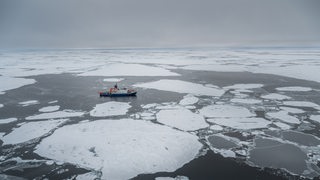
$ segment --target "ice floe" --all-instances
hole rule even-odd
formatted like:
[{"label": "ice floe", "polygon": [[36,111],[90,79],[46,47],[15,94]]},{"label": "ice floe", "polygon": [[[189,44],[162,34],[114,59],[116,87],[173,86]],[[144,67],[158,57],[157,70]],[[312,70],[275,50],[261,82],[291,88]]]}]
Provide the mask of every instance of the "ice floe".
[{"label": "ice floe", "polygon": [[175,73],[163,68],[150,66],[138,64],[111,64],[101,67],[100,67],[96,70],[94,70],[86,72],[79,74],[79,76],[180,76],[179,74]]},{"label": "ice floe", "polygon": [[277,119],[287,123],[295,124],[299,124],[301,123],[299,119],[295,117],[288,114],[289,113],[283,110],[280,111],[276,112],[270,112],[266,113],[267,116],[273,119]]},{"label": "ice floe", "polygon": [[275,100],[282,100],[291,99],[291,97],[284,95],[276,93],[271,93],[266,95],[260,96],[264,99]]},{"label": "ice floe", "polygon": [[153,173],[163,171],[174,171],[193,159],[198,153],[202,146],[197,137],[191,134],[184,132],[175,130],[171,128],[146,121],[127,119],[122,119],[118,120],[101,120],[85,123],[64,126],[58,129],[50,136],[42,140],[40,144],[35,148],[35,152],[41,156],[56,160],[75,164],[81,167],[98,170],[102,172],[102,179],[128,179],[142,173]]},{"label": "ice floe", "polygon": [[310,119],[319,123],[320,123],[320,115],[312,115],[311,114]]},{"label": "ice floe", "polygon": [[0,104],[0,108],[4,107],[4,105],[2,104]]},{"label": "ice floe", "polygon": [[25,106],[36,105],[34,104],[39,104],[39,101],[37,100],[28,100],[30,101],[19,102],[19,104],[25,107]]},{"label": "ice floe", "polygon": [[262,103],[262,101],[257,99],[245,99],[236,98],[229,100],[234,103],[238,103],[249,104],[257,104]]},{"label": "ice floe", "polygon": [[187,93],[195,95],[199,95],[216,96],[221,96],[225,91],[221,89],[207,87],[201,84],[198,84],[185,81],[177,80],[164,79],[157,81],[153,82],[136,84],[133,86],[137,87],[155,89],[159,90],[175,92],[180,93]]},{"label": "ice floe", "polygon": [[227,86],[223,87],[223,89],[237,89],[235,90],[239,89],[242,90],[251,89],[260,88],[264,86],[263,84],[233,84],[235,85]]},{"label": "ice floe", "polygon": [[124,80],[124,78],[106,78],[102,80],[105,82],[119,82]]},{"label": "ice floe", "polygon": [[58,100],[56,100],[48,102],[48,104],[53,104],[58,102]]},{"label": "ice floe", "polygon": [[187,109],[179,108],[178,109],[162,110],[158,113],[156,114],[157,120],[158,121],[169,126],[177,128],[183,130],[188,131],[192,131],[207,127],[209,126],[206,122],[203,116],[194,113]]},{"label": "ice floe", "polygon": [[4,145],[9,144],[16,144],[28,141],[42,136],[46,134],[58,126],[68,120],[64,119],[61,119],[59,120],[42,121],[32,122],[28,122],[23,124],[19,127],[15,128],[8,134],[4,136],[1,140],[2,140]]},{"label": "ice floe", "polygon": [[319,105],[312,102],[306,101],[284,101],[283,104],[288,106],[303,107],[311,107],[315,108],[319,107]]},{"label": "ice floe", "polygon": [[242,117],[232,117],[230,118],[213,118],[207,119],[207,121],[223,126],[229,127],[235,129],[241,129],[245,130],[252,129],[256,129],[267,128],[268,125],[272,123],[262,118],[258,118],[254,117],[250,118]]},{"label": "ice floe", "polygon": [[199,100],[200,99],[191,95],[187,95],[185,96],[184,97],[179,103],[179,104],[184,106],[191,105],[192,105],[198,102]]},{"label": "ice floe", "polygon": [[290,87],[280,87],[276,88],[276,90],[281,91],[288,91],[303,92],[310,91],[313,89],[309,87],[292,86],[288,86]]},{"label": "ice floe", "polygon": [[96,174],[98,173],[90,172],[89,173],[81,174],[76,176],[76,180],[92,180],[99,179],[98,175]]},{"label": "ice floe", "polygon": [[80,111],[66,110],[62,110],[64,111],[59,111],[53,112],[43,113],[31,116],[26,117],[26,120],[32,120],[49,119],[66,118],[70,117],[74,117],[83,116],[84,114],[85,113]]},{"label": "ice floe", "polygon": [[189,180],[189,178],[185,176],[176,176],[175,178],[169,177],[156,177],[155,180]]},{"label": "ice floe", "polygon": [[272,123],[281,129],[286,130],[287,130],[291,128],[291,126],[287,124],[280,122],[274,122]]},{"label": "ice floe", "polygon": [[58,105],[54,105],[56,106],[50,106],[44,107],[39,109],[39,112],[51,112],[59,110],[60,106]]},{"label": "ice floe", "polygon": [[90,115],[96,117],[103,117],[110,116],[125,115],[128,111],[128,110],[131,106],[126,102],[121,102],[111,101],[109,102],[104,103],[100,104],[97,104],[94,108],[94,109],[90,111]]},{"label": "ice floe", "polygon": [[288,107],[281,106],[280,109],[290,113],[297,114],[304,113],[305,111],[301,109]]},{"label": "ice floe", "polygon": [[216,131],[222,131],[223,129],[224,128],[219,125],[213,125],[209,127],[211,128],[209,129]]},{"label": "ice floe", "polygon": [[0,124],[5,124],[10,123],[18,120],[16,119],[18,118],[9,118],[5,119],[0,119]]},{"label": "ice floe", "polygon": [[208,105],[210,106],[206,106],[199,110],[200,114],[204,115],[206,117],[248,117],[255,116],[255,114],[251,113],[247,108],[239,106],[227,105]]},{"label": "ice floe", "polygon": [[4,76],[0,76],[0,80],[1,84],[0,89],[0,94],[2,94],[6,91],[22,87],[23,86],[33,84],[36,82],[34,79],[18,78]]}]

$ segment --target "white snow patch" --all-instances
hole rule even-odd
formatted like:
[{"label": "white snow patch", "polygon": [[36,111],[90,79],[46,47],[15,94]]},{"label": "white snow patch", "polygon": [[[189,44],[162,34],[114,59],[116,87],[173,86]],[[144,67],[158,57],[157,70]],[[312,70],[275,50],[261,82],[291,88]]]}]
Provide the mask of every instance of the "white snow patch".
[{"label": "white snow patch", "polygon": [[52,119],[63,118],[72,117],[76,117],[84,115],[84,112],[69,110],[65,110],[61,111],[51,112],[39,114],[31,116],[26,117],[26,120],[31,120],[48,119]]},{"label": "white snow patch", "polygon": [[290,106],[303,107],[312,107],[316,108],[320,106],[319,105],[312,102],[304,101],[284,101],[283,104],[286,105]]},{"label": "white snow patch", "polygon": [[51,112],[59,110],[60,106],[56,105],[57,106],[50,106],[44,107],[40,109],[39,108],[39,112]]},{"label": "white snow patch", "polygon": [[276,93],[273,93],[269,94],[261,96],[262,98],[272,100],[280,100],[291,99],[291,97],[284,95]]},{"label": "white snow patch", "polygon": [[261,100],[253,99],[245,99],[235,98],[230,100],[232,101],[230,102],[236,103],[251,104],[258,104],[263,102]]},{"label": "white snow patch", "polygon": [[320,115],[312,115],[311,114],[310,119],[319,123],[320,123]]},{"label": "white snow patch", "polygon": [[223,87],[223,89],[234,89],[238,90],[236,89],[242,90],[251,89],[260,88],[264,86],[263,84],[233,84],[235,85],[227,86]]},{"label": "white snow patch", "polygon": [[287,124],[280,122],[273,122],[273,124],[274,124],[283,130],[286,130],[291,129],[291,126]]},{"label": "white snow patch", "polygon": [[146,173],[153,173],[163,171],[171,172],[182,166],[186,163],[195,158],[202,146],[197,137],[191,134],[175,130],[171,128],[146,121],[127,119],[121,119],[119,120],[102,120],[85,123],[64,126],[58,129],[50,136],[44,139],[36,148],[35,152],[41,156],[60,161],[72,163],[83,167],[97,170],[102,172],[102,179],[128,179],[134,177],[139,174]]},{"label": "white snow patch", "polygon": [[306,111],[297,108],[285,107],[281,106],[280,109],[290,113],[296,114],[303,113]]},{"label": "white snow patch", "polygon": [[124,78],[106,78],[102,80],[105,82],[119,82],[124,80]]},{"label": "white snow patch", "polygon": [[204,117],[198,114],[196,114],[187,109],[179,108],[180,109],[162,110],[156,114],[157,120],[158,121],[169,126],[177,128],[182,130],[189,131],[197,130],[203,128],[208,127],[208,125],[205,121]]},{"label": "white snow patch", "polygon": [[219,131],[224,130],[222,129],[224,128],[219,125],[214,125],[210,126],[211,131],[212,130]]},{"label": "white snow patch", "polygon": [[258,118],[252,117],[253,118],[237,117],[234,117],[230,118],[213,118],[207,119],[208,121],[219,125],[224,126],[230,127],[234,129],[245,129],[243,130],[251,129],[255,129],[266,128],[271,122],[266,120],[262,118]]},{"label": "white snow patch", "polygon": [[99,69],[91,71],[85,72],[78,75],[80,76],[180,76],[179,74],[175,73],[163,68],[150,66],[138,64],[110,64],[103,67],[99,67]]},{"label": "white snow patch", "polygon": [[267,116],[271,118],[280,120],[287,123],[295,124],[299,124],[301,123],[299,119],[295,117],[288,114],[288,112],[281,110],[282,111],[274,112],[270,112],[266,113]]},{"label": "white snow patch", "polygon": [[6,91],[22,87],[23,86],[33,84],[36,82],[34,79],[18,78],[4,76],[0,76],[0,80],[1,84],[0,89],[0,94],[4,94],[5,92],[3,91]]},{"label": "white snow patch", "polygon": [[131,106],[126,102],[119,102],[111,101],[109,102],[104,103],[100,104],[97,104],[94,108],[94,109],[90,111],[90,115],[96,117],[103,117],[110,116],[125,115],[128,111],[128,110]]},{"label": "white snow patch", "polygon": [[255,116],[255,114],[251,113],[247,108],[238,106],[226,105],[211,105],[204,107],[198,111],[203,115],[206,117],[248,117]]},{"label": "white snow patch", "polygon": [[199,100],[200,99],[191,95],[187,95],[185,96],[184,97],[179,103],[179,104],[184,106],[191,105],[192,105],[198,102]]},{"label": "white snow patch", "polygon": [[24,123],[24,124],[17,128],[14,128],[13,131],[6,135],[0,140],[2,140],[4,145],[9,144],[16,144],[28,141],[42,136],[46,134],[58,126],[68,120],[66,119],[61,119],[61,120],[41,121]]},{"label": "white snow patch", "polygon": [[16,119],[18,118],[9,118],[5,119],[0,119],[0,124],[5,124],[10,123],[18,120]]},{"label": "white snow patch", "polygon": [[166,91],[168,91],[180,93],[187,93],[195,95],[199,95],[216,96],[221,96],[225,91],[221,89],[207,87],[200,84],[193,83],[179,80],[175,80],[164,79],[157,81],[154,82],[144,83],[134,85],[135,87],[148,88]]},{"label": "white snow patch", "polygon": [[288,87],[280,87],[276,88],[276,90],[281,91],[288,91],[303,92],[310,91],[313,89],[309,87],[292,86]]},{"label": "white snow patch", "polygon": [[28,100],[30,101],[19,102],[19,104],[25,107],[25,106],[36,105],[34,104],[39,104],[39,101],[37,100]]}]

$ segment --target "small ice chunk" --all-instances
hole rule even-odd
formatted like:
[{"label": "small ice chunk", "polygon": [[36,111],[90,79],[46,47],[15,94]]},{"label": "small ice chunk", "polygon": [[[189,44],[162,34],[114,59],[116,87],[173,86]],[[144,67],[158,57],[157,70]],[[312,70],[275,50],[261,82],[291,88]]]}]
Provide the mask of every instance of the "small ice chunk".
[{"label": "small ice chunk", "polygon": [[295,124],[299,124],[301,123],[299,119],[293,116],[290,116],[288,113],[288,112],[281,110],[282,111],[274,112],[270,112],[266,113],[267,116],[271,118],[280,120],[287,123]]},{"label": "small ice chunk", "polygon": [[0,108],[4,107],[4,105],[2,104],[0,104]]},{"label": "small ice chunk", "polygon": [[42,136],[46,134],[58,126],[68,120],[66,119],[61,119],[61,120],[41,121],[24,123],[24,124],[17,128],[14,128],[12,132],[8,134],[1,138],[1,141],[2,139],[4,145],[9,144],[16,144],[28,141]]},{"label": "small ice chunk", "polygon": [[0,94],[4,94],[5,92],[3,91],[6,91],[22,87],[23,86],[33,84],[36,82],[34,79],[18,78],[13,77],[1,76],[0,75],[0,80],[1,84],[0,89]]},{"label": "small ice chunk", "polygon": [[254,118],[236,117],[238,118],[234,117],[231,118],[219,118],[207,119],[208,121],[222,126],[226,126],[235,129],[243,129],[245,130],[250,129],[254,129],[267,128],[268,125],[272,123],[262,118]]},{"label": "small ice chunk", "polygon": [[291,129],[291,126],[287,124],[280,122],[274,122],[273,124],[282,129],[282,130],[286,130]]},{"label": "small ice chunk", "polygon": [[191,95],[187,95],[185,96],[184,97],[179,103],[179,104],[184,106],[191,105],[192,105],[198,102],[199,100],[200,99]]},{"label": "small ice chunk", "polygon": [[236,156],[235,152],[234,152],[231,150],[226,150],[222,149],[224,150],[218,150],[218,151],[223,157],[228,158],[228,157],[235,158]]},{"label": "small ice chunk", "polygon": [[198,111],[203,115],[206,117],[249,117],[254,116],[256,115],[252,113],[246,108],[238,106],[226,105],[211,105],[204,107]]},{"label": "small ice chunk", "polygon": [[126,102],[121,102],[111,101],[109,102],[104,103],[100,104],[97,104],[94,108],[94,109],[90,111],[90,115],[96,117],[116,116],[121,115],[125,115],[128,111],[128,110],[131,106]]},{"label": "small ice chunk", "polygon": [[39,114],[31,116],[26,117],[26,120],[31,120],[48,119],[52,119],[63,118],[74,117],[83,116],[84,114],[84,112],[69,110],[65,110],[61,111],[51,112]]},{"label": "small ice chunk", "polygon": [[280,100],[291,99],[291,97],[284,95],[276,93],[273,93],[269,94],[261,96],[262,98],[272,100]]},{"label": "small ice chunk", "polygon": [[290,91],[303,92],[310,91],[313,89],[309,87],[292,86],[288,87],[280,87],[276,88],[276,90],[281,91]]},{"label": "small ice chunk", "polygon": [[263,84],[233,84],[235,85],[227,86],[223,87],[223,89],[243,89],[241,90],[247,89],[251,89],[260,88],[264,86]]},{"label": "small ice chunk", "polygon": [[224,128],[219,125],[214,125],[210,126],[211,131],[212,130],[219,131],[224,130],[222,129]]},{"label": "small ice chunk", "polygon": [[168,91],[180,93],[187,93],[195,95],[217,96],[221,96],[225,91],[219,88],[213,88],[204,86],[200,84],[193,83],[185,81],[178,80],[164,79],[163,79],[158,81],[146,83],[136,84],[134,85],[135,87],[148,88],[160,90],[164,91]]},{"label": "small ice chunk", "polygon": [[31,100],[27,101],[21,102],[19,104],[25,107],[25,106],[36,105],[34,104],[39,104],[39,101],[37,100]]},{"label": "small ice chunk", "polygon": [[189,131],[197,130],[203,128],[208,127],[208,125],[205,120],[203,116],[194,113],[187,109],[178,108],[180,109],[162,110],[156,114],[157,120],[158,121],[162,123],[182,130]]},{"label": "small ice chunk", "polygon": [[280,109],[285,111],[289,113],[298,114],[303,113],[306,111],[297,108],[285,107],[281,106],[283,107],[280,107]]},{"label": "small ice chunk", "polygon": [[0,119],[0,124],[5,124],[10,123],[18,120],[16,119],[18,118],[9,118],[5,119]]},{"label": "small ice chunk", "polygon": [[119,82],[124,80],[124,78],[106,78],[102,80],[105,82]]},{"label": "small ice chunk", "polygon": [[258,104],[262,102],[261,100],[253,99],[245,99],[235,98],[230,100],[232,101],[230,102],[236,103],[251,104]]},{"label": "small ice chunk", "polygon": [[50,106],[44,107],[38,110],[41,112],[51,112],[59,110],[60,106],[56,105],[57,106]]},{"label": "small ice chunk", "polygon": [[320,115],[312,115],[311,114],[310,119],[319,123],[320,123]]},{"label": "small ice chunk", "polygon": [[283,104],[289,106],[304,107],[315,107],[313,108],[319,107],[319,105],[312,102],[306,101],[284,101]]},{"label": "small ice chunk", "polygon": [[58,100],[56,100],[48,102],[48,104],[53,104],[58,102]]}]

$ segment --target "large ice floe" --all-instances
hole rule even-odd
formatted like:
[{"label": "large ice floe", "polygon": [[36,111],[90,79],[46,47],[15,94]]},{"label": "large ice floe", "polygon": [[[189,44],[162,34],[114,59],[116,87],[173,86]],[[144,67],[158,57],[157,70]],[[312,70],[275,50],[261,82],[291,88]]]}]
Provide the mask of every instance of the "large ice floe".
[{"label": "large ice floe", "polygon": [[[102,172],[102,179],[128,179],[142,173],[153,173],[163,171],[173,171],[195,158],[202,146],[197,137],[191,134],[173,129],[169,127],[159,125],[148,121],[127,119],[122,119],[118,120],[101,120],[90,122],[86,122],[79,124],[64,126],[58,129],[50,136],[44,139],[36,148],[35,152],[41,156],[56,160],[75,164],[85,168],[93,169]],[[166,156],[166,160],[162,159]]]},{"label": "large ice floe", "polygon": [[200,114],[204,115],[206,117],[211,117],[215,118],[220,117],[248,117],[255,116],[255,114],[250,112],[247,108],[239,106],[227,105],[208,105],[210,106],[206,106],[199,110]]},{"label": "large ice floe", "polygon": [[195,95],[217,96],[221,96],[225,91],[219,88],[215,88],[207,87],[201,84],[198,84],[185,81],[177,80],[162,79],[154,82],[145,83],[137,84],[133,85],[136,87],[147,88],[173,92],[182,93],[187,93]]},{"label": "large ice floe", "polygon": [[179,76],[179,74],[170,71],[163,68],[150,66],[138,64],[108,64],[108,65],[101,67],[100,67],[96,70],[85,72],[78,75],[82,76]]},{"label": "large ice floe", "polygon": [[299,119],[295,117],[288,114],[289,113],[283,110],[276,112],[270,112],[266,113],[267,116],[273,119],[274,119],[280,120],[287,123],[295,124],[299,124],[301,123]]},{"label": "large ice floe", "polygon": [[196,130],[210,126],[205,122],[205,121],[204,117],[198,114],[196,114],[187,109],[182,108],[178,108],[176,109],[162,110],[156,115],[157,119],[160,123],[183,130],[187,131],[191,131]]},{"label": "large ice floe", "polygon": [[59,111],[43,113],[31,116],[26,117],[26,120],[32,120],[49,119],[66,118],[71,117],[76,117],[83,116],[84,114],[84,112],[71,110],[62,110],[64,111]]},{"label": "large ice floe", "polygon": [[121,102],[111,101],[109,102],[104,103],[100,104],[97,104],[94,108],[94,109],[90,111],[90,115],[96,117],[116,116],[119,115],[125,115],[130,107],[131,107],[129,103],[125,102]]},{"label": "large ice floe", "polygon": [[46,134],[58,126],[68,120],[64,119],[61,119],[59,120],[42,121],[32,122],[28,122],[23,124],[19,127],[15,128],[8,134],[2,137],[1,140],[2,140],[4,145],[9,144],[16,144],[28,141],[42,136]]},{"label": "large ice floe", "polygon": [[289,106],[302,107],[306,107],[319,108],[319,105],[312,102],[306,101],[284,101],[283,104]]},{"label": "large ice floe", "polygon": [[309,87],[292,86],[288,86],[290,87],[280,87],[276,88],[276,90],[281,91],[290,91],[301,92],[305,92],[310,91],[313,89]]},{"label": "large ice floe", "polygon": [[256,129],[267,128],[268,125],[272,123],[262,118],[253,117],[249,118],[243,117],[234,118],[236,117],[231,117],[229,118],[213,118],[207,119],[209,122],[217,124],[223,126],[229,127],[235,129],[241,129],[245,130],[252,129]]},{"label": "large ice floe", "polygon": [[1,84],[0,89],[0,94],[4,94],[5,92],[6,91],[14,89],[27,85],[34,84],[36,81],[34,79],[18,78],[4,76],[0,76],[0,80]]}]

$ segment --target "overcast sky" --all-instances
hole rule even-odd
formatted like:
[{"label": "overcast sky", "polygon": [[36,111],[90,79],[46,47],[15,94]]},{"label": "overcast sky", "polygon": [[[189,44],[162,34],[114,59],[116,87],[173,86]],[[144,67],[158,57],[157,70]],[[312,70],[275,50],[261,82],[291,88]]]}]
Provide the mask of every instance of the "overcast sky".
[{"label": "overcast sky", "polygon": [[281,44],[302,45],[320,44],[320,0],[21,0],[0,0],[0,48],[42,48],[106,48],[129,47],[174,47],[248,45],[277,45]]}]

